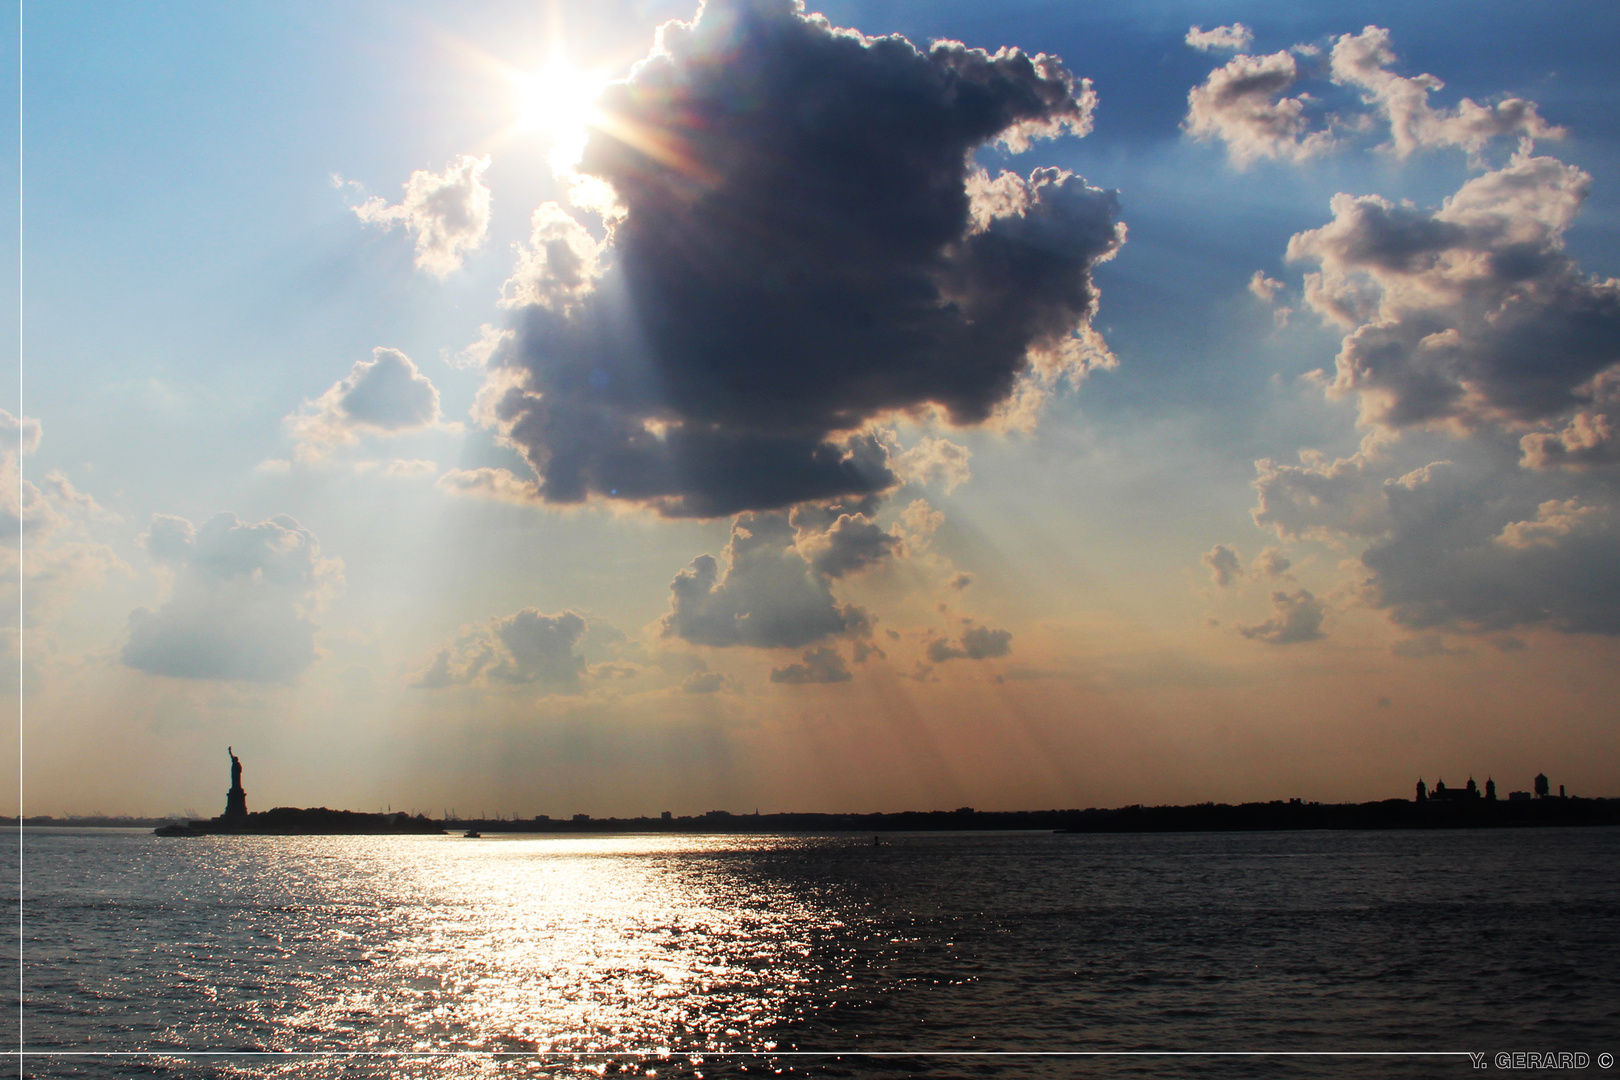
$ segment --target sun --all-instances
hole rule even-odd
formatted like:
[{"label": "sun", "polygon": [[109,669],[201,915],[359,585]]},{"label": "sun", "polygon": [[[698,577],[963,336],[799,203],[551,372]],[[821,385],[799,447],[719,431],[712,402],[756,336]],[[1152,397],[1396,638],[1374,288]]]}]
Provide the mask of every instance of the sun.
[{"label": "sun", "polygon": [[537,70],[510,76],[513,87],[516,131],[538,135],[552,142],[551,160],[554,167],[566,168],[578,163],[589,128],[596,119],[596,102],[609,81],[602,73],[583,70],[561,57],[553,57]]}]

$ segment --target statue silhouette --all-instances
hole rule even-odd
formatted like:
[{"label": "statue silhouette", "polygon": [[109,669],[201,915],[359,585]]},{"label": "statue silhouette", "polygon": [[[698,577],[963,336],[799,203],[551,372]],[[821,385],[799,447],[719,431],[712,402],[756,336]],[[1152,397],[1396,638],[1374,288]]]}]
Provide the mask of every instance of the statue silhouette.
[{"label": "statue silhouette", "polygon": [[242,766],[240,760],[234,753],[233,748],[228,746],[228,754],[231,760],[231,787],[227,793],[227,805],[223,817],[227,819],[243,819],[247,817],[245,793],[241,785]]}]

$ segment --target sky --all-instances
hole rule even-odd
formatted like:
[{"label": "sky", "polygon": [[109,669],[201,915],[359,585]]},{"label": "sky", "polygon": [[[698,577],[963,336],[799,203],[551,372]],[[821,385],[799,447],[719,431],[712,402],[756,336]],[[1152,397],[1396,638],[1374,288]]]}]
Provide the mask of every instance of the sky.
[{"label": "sky", "polygon": [[1620,9],[1592,3],[809,3],[778,0],[160,5],[28,1],[6,25],[20,62],[18,224],[0,285],[18,299],[1,402],[10,587],[11,804],[32,815],[220,813],[235,748],[251,810],[283,805],[536,816],[1057,808],[1287,798],[1342,802],[1409,796],[1418,778],[1527,790],[1538,771],[1577,794],[1620,795],[1620,108]]}]

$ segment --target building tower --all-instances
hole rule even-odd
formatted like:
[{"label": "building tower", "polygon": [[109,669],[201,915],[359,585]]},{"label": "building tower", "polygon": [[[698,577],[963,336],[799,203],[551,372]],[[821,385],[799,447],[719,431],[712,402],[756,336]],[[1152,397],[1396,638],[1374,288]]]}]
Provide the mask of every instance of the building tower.
[{"label": "building tower", "polygon": [[1416,785],[1415,802],[1420,803],[1426,802],[1428,798],[1428,792],[1425,782],[1420,778]]},{"label": "building tower", "polygon": [[1485,800],[1493,802],[1497,800],[1497,790],[1493,779],[1488,776],[1485,788]]},{"label": "building tower", "polygon": [[1546,798],[1550,792],[1550,784],[1548,778],[1543,774],[1538,773],[1534,781],[1534,793],[1537,798]]}]

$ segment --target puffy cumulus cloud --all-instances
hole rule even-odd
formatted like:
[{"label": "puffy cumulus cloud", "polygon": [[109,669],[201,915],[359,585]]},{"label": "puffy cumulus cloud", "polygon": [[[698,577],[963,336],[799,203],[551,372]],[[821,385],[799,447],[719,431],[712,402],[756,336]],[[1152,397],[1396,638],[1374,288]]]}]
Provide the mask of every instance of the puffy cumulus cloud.
[{"label": "puffy cumulus cloud", "polygon": [[1268,277],[1263,271],[1256,270],[1248,283],[1248,290],[1255,296],[1267,304],[1272,303],[1285,286],[1282,281]]},{"label": "puffy cumulus cloud", "polygon": [[531,505],[537,502],[539,497],[532,482],[521,479],[507,469],[495,467],[480,467],[475,469],[450,469],[437,480],[437,487],[451,494],[468,497],[489,499],[519,505]]},{"label": "puffy cumulus cloud", "polygon": [[[503,284],[500,304],[505,307],[536,306],[565,313],[592,291],[601,272],[601,246],[581,223],[555,202],[546,202],[534,211],[531,222],[531,236],[528,244],[518,247],[518,260],[512,276]],[[491,335],[485,326],[483,335],[473,348],[483,348]],[[493,350],[491,346],[485,354],[485,361]]]},{"label": "puffy cumulus cloud", "polygon": [[1362,424],[1392,430],[1432,424],[1468,428],[1485,423],[1527,424],[1551,419],[1592,401],[1596,377],[1620,361],[1620,280],[1588,278],[1564,251],[1564,233],[1578,212],[1591,182],[1587,173],[1551,158],[1518,155],[1507,167],[1469,180],[1436,211],[1422,210],[1374,196],[1335,195],[1332,222],[1290,238],[1288,258],[1320,267],[1306,276],[1305,301],[1326,319],[1346,327],[1330,392],[1358,395]]},{"label": "puffy cumulus cloud", "polygon": [[1291,560],[1282,549],[1269,545],[1257,555],[1251,566],[1251,570],[1256,576],[1273,579],[1285,576],[1293,565]]},{"label": "puffy cumulus cloud", "polygon": [[485,369],[499,350],[510,343],[515,337],[515,331],[486,323],[480,326],[478,338],[464,348],[452,354],[448,349],[441,350],[441,358],[452,367],[467,369]]},{"label": "puffy cumulus cloud", "polygon": [[1289,644],[1316,640],[1323,636],[1320,628],[1324,614],[1324,605],[1307,590],[1301,589],[1291,594],[1279,591],[1271,594],[1272,616],[1259,624],[1239,626],[1239,631],[1244,637],[1273,644]]},{"label": "puffy cumulus cloud", "polygon": [[1482,634],[1537,623],[1567,632],[1620,633],[1620,514],[1613,493],[1600,487],[1578,496],[1535,502],[1541,485],[1521,476],[1515,485],[1510,474],[1481,480],[1456,469],[1432,470],[1422,483],[1387,488],[1393,524],[1390,532],[1362,554],[1364,598],[1374,607],[1386,610],[1396,623],[1415,630],[1445,629]]},{"label": "puffy cumulus cloud", "polygon": [[[837,578],[882,564],[904,549],[903,540],[898,533],[885,530],[863,514],[840,514],[824,531],[801,534],[797,547],[815,572],[830,578]],[[804,524],[804,517],[796,512],[792,519],[795,526]]]},{"label": "puffy cumulus cloud", "polygon": [[1241,22],[1228,25],[1218,26],[1206,31],[1195,25],[1190,28],[1185,38],[1185,44],[1201,51],[1226,50],[1241,50],[1246,48],[1253,42],[1253,32]]},{"label": "puffy cumulus cloud", "polygon": [[660,622],[662,635],[701,645],[723,647],[743,645],[765,648],[799,648],[831,636],[865,637],[871,633],[871,618],[857,606],[838,603],[832,594],[828,575],[817,570],[798,548],[796,531],[785,514],[778,513],[739,514],[724,552],[725,568],[709,554],[700,555],[675,577],[671,585],[671,609]]},{"label": "puffy cumulus cloud", "polygon": [[283,515],[257,523],[240,522],[233,514],[221,513],[196,527],[187,519],[155,514],[143,542],[154,561],[174,571],[171,597],[155,612],[142,606],[129,614],[129,638],[122,651],[123,664],[149,673],[182,678],[271,682],[290,680],[316,660],[313,616],[342,582],[340,560],[321,557],[317,538],[292,518]]},{"label": "puffy cumulus cloud", "polygon": [[38,447],[42,432],[40,423],[36,418],[14,416],[4,409],[0,409],[0,453],[7,454],[14,463],[16,457],[31,455]]},{"label": "puffy cumulus cloud", "polygon": [[357,361],[347,376],[286,420],[297,445],[297,457],[308,464],[325,459],[333,446],[357,443],[359,433],[393,435],[426,428],[437,423],[441,416],[439,391],[406,354],[392,348],[375,347],[370,360]]},{"label": "puffy cumulus cloud", "polygon": [[[576,650],[587,631],[587,619],[572,610],[550,616],[529,608],[464,629],[455,639],[440,648],[431,663],[411,685],[423,690],[468,685],[538,686],[549,691],[577,691],[587,670],[586,658]],[[620,670],[609,664],[598,674],[607,680],[621,675]]]},{"label": "puffy cumulus cloud", "polygon": [[0,408],[0,542],[12,547],[22,528],[23,518],[23,486],[20,457],[36,449],[40,440],[41,429],[38,421],[28,417],[17,417]]},{"label": "puffy cumulus cloud", "polygon": [[1221,139],[1233,164],[1242,169],[1262,158],[1299,162],[1323,153],[1335,145],[1331,132],[1313,129],[1307,106],[1313,99],[1307,94],[1286,96],[1299,77],[1298,63],[1292,53],[1284,51],[1264,56],[1239,55],[1210,74],[1206,81],[1188,92],[1189,110],[1182,127],[1192,136],[1202,139]]},{"label": "puffy cumulus cloud", "polygon": [[[37,484],[22,478],[20,457],[36,451],[43,433],[39,421],[0,410],[0,643],[0,654],[13,661],[19,654],[21,625],[38,625],[69,599],[100,586],[110,573],[129,574],[131,570],[112,548],[96,537],[102,527],[120,521],[119,516],[101,507],[91,495],[78,490],[62,472],[51,470]],[[15,691],[14,664],[0,675],[0,685]]]},{"label": "puffy cumulus cloud", "polygon": [[[1488,106],[1464,97],[1455,108],[1435,108],[1428,95],[1444,86],[1434,75],[1401,76],[1388,69],[1396,62],[1389,30],[1369,25],[1360,33],[1337,37],[1327,64],[1322,90],[1331,96],[1344,94],[1340,87],[1360,90],[1362,110],[1346,102],[1346,107],[1329,110],[1320,96],[1305,91],[1287,97],[1303,76],[1296,55],[1315,57],[1321,50],[1307,44],[1264,56],[1237,55],[1191,91],[1184,129],[1194,137],[1222,139],[1232,164],[1243,169],[1259,158],[1299,162],[1388,130],[1388,149],[1403,158],[1422,148],[1458,147],[1477,165],[1486,146],[1498,138],[1517,138],[1523,147],[1536,138],[1560,138],[1565,132],[1542,119],[1535,103],[1511,96]],[[1246,48],[1250,37],[1241,24],[1188,34],[1187,44],[1206,50],[1219,47]]]},{"label": "puffy cumulus cloud", "polygon": [[1578,409],[1563,429],[1550,432],[1534,432],[1523,436],[1520,443],[1523,454],[1520,462],[1524,467],[1537,470],[1555,468],[1577,471],[1620,462],[1620,440],[1616,436],[1617,421],[1620,417],[1620,366],[1604,370],[1576,393],[1591,404]]},{"label": "puffy cumulus cloud", "polygon": [[958,659],[982,660],[1003,657],[1010,654],[1011,631],[970,625],[963,632],[955,645],[947,638],[935,638],[929,641],[925,651],[926,658],[932,665]]},{"label": "puffy cumulus cloud", "polygon": [[795,662],[779,668],[773,668],[770,673],[770,681],[774,683],[795,684],[825,684],[851,681],[852,677],[842,657],[835,649],[828,647],[819,647],[804,652],[801,662]]},{"label": "puffy cumulus cloud", "polygon": [[1389,127],[1393,152],[1404,158],[1419,148],[1452,146],[1461,148],[1476,158],[1491,140],[1501,137],[1560,138],[1565,132],[1541,119],[1536,103],[1513,97],[1485,106],[1464,97],[1454,109],[1436,109],[1427,102],[1430,93],[1444,88],[1443,81],[1428,73],[1406,78],[1387,70],[1396,60],[1389,30],[1369,25],[1360,34],[1339,36],[1331,52],[1330,69],[1334,81],[1363,90],[1365,102],[1375,107]]},{"label": "puffy cumulus cloud", "polygon": [[1369,538],[1383,533],[1389,527],[1388,506],[1382,487],[1388,480],[1380,470],[1382,439],[1369,435],[1355,455],[1331,460],[1316,450],[1300,451],[1300,465],[1281,465],[1267,458],[1256,462],[1257,476],[1253,485],[1259,499],[1251,514],[1256,525],[1288,541],[1303,537],[1330,540],[1346,537]]},{"label": "puffy cumulus cloud", "polygon": [[1402,473],[1394,460],[1363,455],[1294,469],[1262,464],[1256,520],[1282,535],[1364,545],[1348,591],[1366,605],[1386,613],[1396,625],[1415,631],[1491,634],[1517,626],[1540,625],[1567,632],[1620,633],[1620,501],[1602,479],[1567,473],[1539,473],[1520,469],[1501,443],[1463,443],[1458,463],[1436,462]]},{"label": "puffy cumulus cloud", "polygon": [[415,238],[415,266],[443,278],[462,266],[464,253],[479,248],[486,237],[490,219],[490,191],[482,179],[490,163],[489,157],[457,156],[440,175],[424,170],[414,171],[405,185],[405,196],[400,203],[392,205],[376,196],[353,209],[361,221],[387,228],[402,227]]},{"label": "puffy cumulus cloud", "polygon": [[889,466],[899,481],[919,484],[942,483],[948,495],[971,477],[970,462],[972,453],[968,448],[944,438],[925,436],[909,449],[898,450],[898,439],[889,440],[890,453]]},{"label": "puffy cumulus cloud", "polygon": [[[1096,95],[1053,57],[1005,49],[993,54],[947,41],[920,50],[900,37],[868,38],[803,13],[792,0],[710,0],[691,23],[666,23],[653,53],[604,93],[577,171],[612,186],[618,208],[600,245],[547,209],[539,252],[509,287],[515,337],[494,348],[482,415],[528,458],[548,502],[572,503],[594,496],[639,502],[669,516],[718,516],[888,490],[899,481],[889,448],[868,425],[888,415],[936,407],[957,424],[983,424],[1031,383],[1107,361],[1091,321],[1098,299],[1091,270],[1124,242],[1116,196],[1056,168],[990,178],[972,165],[972,151],[993,142],[1023,150],[1033,139],[1087,132]],[[952,465],[935,454],[948,482]]]},{"label": "puffy cumulus cloud", "polygon": [[683,693],[701,694],[716,693],[731,687],[731,682],[720,673],[705,670],[690,672],[679,685]]},{"label": "puffy cumulus cloud", "polygon": [[1210,570],[1212,582],[1220,587],[1229,587],[1241,574],[1241,566],[1238,554],[1235,550],[1225,545],[1217,544],[1208,552],[1201,556],[1200,562]]},{"label": "puffy cumulus cloud", "polygon": [[111,548],[93,536],[98,524],[119,521],[119,516],[104,509],[89,495],[80,491],[59,471],[48,472],[38,485],[21,477],[21,457],[36,451],[43,433],[39,421],[26,417],[19,418],[0,408],[0,626],[11,657],[15,658],[19,622],[35,620],[78,592],[99,586],[109,572],[128,572],[129,568]]}]

